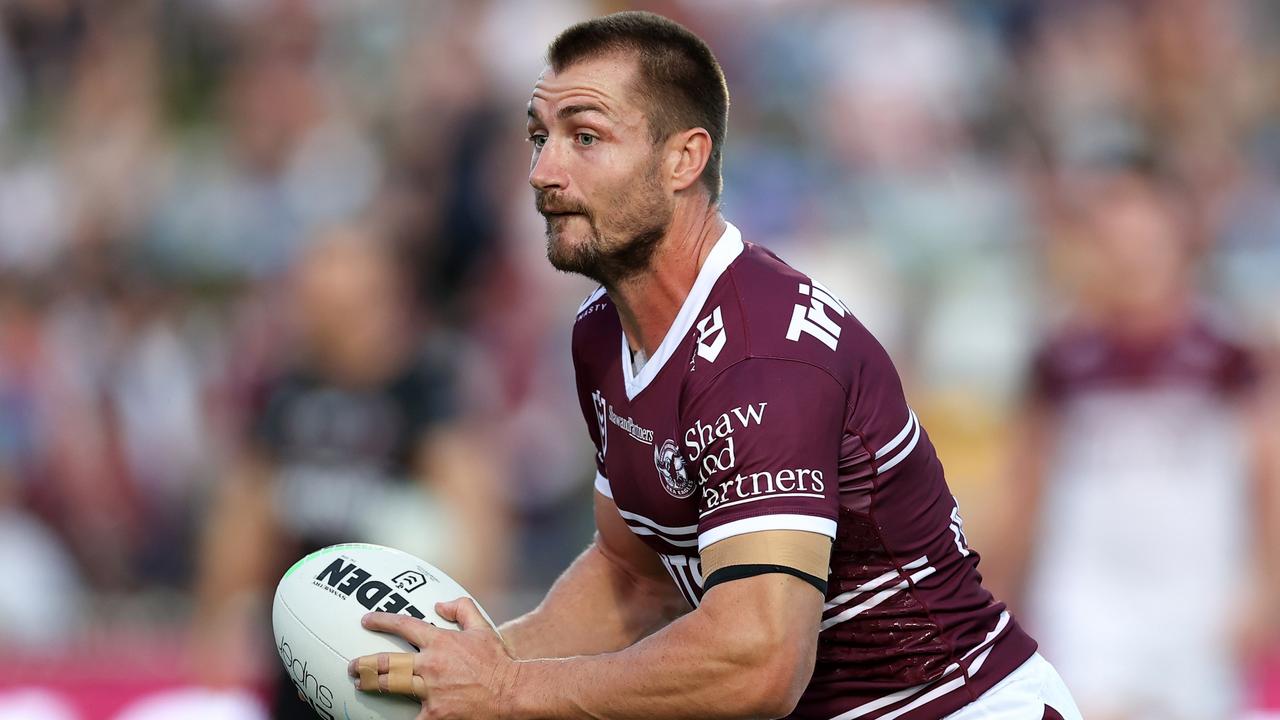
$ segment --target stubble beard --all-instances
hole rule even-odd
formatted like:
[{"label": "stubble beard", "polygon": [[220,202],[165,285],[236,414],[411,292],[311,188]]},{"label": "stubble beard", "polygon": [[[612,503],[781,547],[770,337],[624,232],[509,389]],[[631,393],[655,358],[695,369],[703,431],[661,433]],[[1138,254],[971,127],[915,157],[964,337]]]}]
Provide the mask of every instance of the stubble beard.
[{"label": "stubble beard", "polygon": [[[547,258],[554,268],[561,271],[583,275],[609,288],[617,287],[620,283],[645,271],[650,267],[654,253],[671,224],[673,212],[671,205],[663,196],[657,178],[658,164],[656,159],[639,182],[626,186],[617,199],[618,215],[607,233],[601,231],[596,215],[583,206],[557,207],[580,213],[589,225],[589,234],[575,245],[562,242],[557,224],[571,222],[570,218],[546,217]],[[540,212],[545,206],[545,198],[540,192],[536,201]]]}]

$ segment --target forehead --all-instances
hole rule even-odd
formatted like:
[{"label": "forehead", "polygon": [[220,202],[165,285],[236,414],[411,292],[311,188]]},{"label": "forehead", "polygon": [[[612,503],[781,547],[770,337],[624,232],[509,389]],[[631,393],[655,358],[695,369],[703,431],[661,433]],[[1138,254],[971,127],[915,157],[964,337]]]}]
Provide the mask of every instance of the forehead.
[{"label": "forehead", "polygon": [[530,100],[530,110],[544,121],[549,121],[562,106],[588,104],[599,105],[609,114],[620,120],[633,119],[643,112],[632,84],[639,69],[637,59],[621,52],[580,61],[556,71],[548,65],[536,81]]}]

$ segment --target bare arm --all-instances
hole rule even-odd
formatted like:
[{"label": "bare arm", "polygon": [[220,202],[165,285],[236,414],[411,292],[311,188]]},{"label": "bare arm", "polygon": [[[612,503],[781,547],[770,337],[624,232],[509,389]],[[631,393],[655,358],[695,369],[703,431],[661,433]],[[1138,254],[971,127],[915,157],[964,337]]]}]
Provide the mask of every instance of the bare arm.
[{"label": "bare arm", "polygon": [[[1280,408],[1280,404],[1273,402],[1255,415],[1255,469],[1259,513],[1258,524],[1260,529],[1258,539],[1262,550],[1258,553],[1263,564],[1261,575],[1264,579],[1264,606],[1271,611],[1271,629],[1280,631]],[[1273,396],[1277,401],[1280,397]]]},{"label": "bare arm", "polygon": [[1256,580],[1252,595],[1244,600],[1245,605],[1238,611],[1235,643],[1245,662],[1280,639],[1280,430],[1276,429],[1280,418],[1275,402],[1280,387],[1267,386],[1257,400],[1247,405],[1245,415],[1250,445],[1251,496],[1249,504],[1252,514],[1252,559],[1254,566],[1249,575]]},{"label": "bare arm", "polygon": [[254,660],[260,656],[258,630],[264,590],[272,580],[268,576],[278,561],[273,553],[278,531],[271,502],[268,466],[259,460],[247,459],[215,489],[211,511],[201,539],[193,629],[199,666],[207,681],[237,683],[245,681],[254,674]]},{"label": "bare arm", "polygon": [[500,632],[511,653],[518,659],[551,658],[598,654],[626,648],[689,609],[653,552],[630,532],[622,520],[612,500],[596,492],[595,501],[596,538],[555,583],[541,604],[533,611],[502,626]]},{"label": "bare arm", "polygon": [[513,718],[610,718],[615,720],[661,718],[781,718],[792,712],[813,673],[823,597],[814,587],[790,575],[767,574],[720,584],[709,590],[699,608],[624,651],[595,656],[517,663],[511,692]]},{"label": "bare arm", "polygon": [[354,659],[347,668],[361,690],[391,692],[393,675],[400,674],[395,683],[413,687],[411,691],[395,690],[422,700],[421,718],[447,717],[632,719],[675,718],[722,719],[779,718],[792,714],[814,670],[823,597],[814,586],[789,574],[773,573],[732,580],[709,588],[698,608],[629,647],[616,652],[557,659],[514,661],[469,598],[437,604],[437,613],[462,625],[462,632],[441,629],[406,615],[372,612],[363,619],[365,629],[396,634],[421,648],[416,654],[401,654],[411,667],[391,668],[394,652]]},{"label": "bare arm", "polygon": [[1015,420],[1012,458],[1002,483],[1003,494],[1006,499],[999,508],[996,536],[984,556],[983,570],[984,582],[998,598],[1017,610],[1021,606],[1031,565],[1039,519],[1056,432],[1056,421],[1052,410],[1041,403],[1032,401]]},{"label": "bare arm", "polygon": [[459,423],[453,426],[433,430],[420,444],[416,460],[417,480],[428,492],[436,493],[454,518],[461,536],[456,546],[463,556],[456,559],[458,567],[449,569],[456,579],[474,595],[483,598],[503,590],[508,575],[511,523],[503,495],[498,485],[500,473],[480,433]]}]

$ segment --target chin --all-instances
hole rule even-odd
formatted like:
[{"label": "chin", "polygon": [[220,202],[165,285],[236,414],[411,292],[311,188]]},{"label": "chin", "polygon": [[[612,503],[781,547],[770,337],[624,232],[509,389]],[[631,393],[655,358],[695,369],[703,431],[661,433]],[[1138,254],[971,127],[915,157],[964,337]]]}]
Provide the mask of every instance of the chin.
[{"label": "chin", "polygon": [[573,272],[580,272],[585,252],[590,245],[590,237],[580,232],[566,231],[564,227],[553,230],[549,225],[547,229],[547,256],[552,265],[558,269]]}]

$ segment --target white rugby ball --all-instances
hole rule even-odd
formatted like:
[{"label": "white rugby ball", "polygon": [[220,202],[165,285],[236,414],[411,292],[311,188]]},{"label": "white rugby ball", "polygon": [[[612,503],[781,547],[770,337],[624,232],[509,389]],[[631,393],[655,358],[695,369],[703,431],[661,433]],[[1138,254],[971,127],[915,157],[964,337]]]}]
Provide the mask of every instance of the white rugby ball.
[{"label": "white rugby ball", "polygon": [[275,593],[272,616],[275,646],[282,661],[301,694],[320,717],[329,720],[412,720],[422,708],[411,698],[358,691],[346,669],[355,657],[383,652],[415,652],[414,646],[396,636],[368,631],[359,624],[363,615],[371,611],[393,612],[420,618],[438,627],[456,630],[460,627],[436,615],[434,603],[470,596],[460,585],[429,563],[402,551],[372,544],[345,544],[326,547],[299,560],[284,574]]}]

